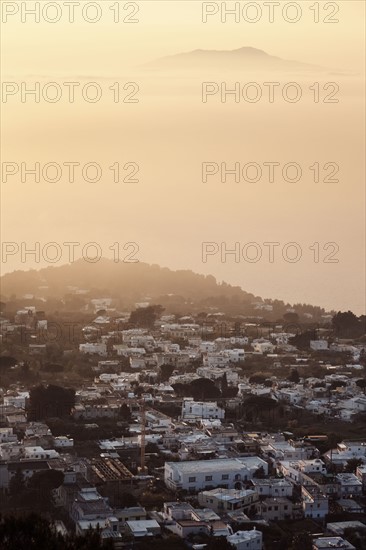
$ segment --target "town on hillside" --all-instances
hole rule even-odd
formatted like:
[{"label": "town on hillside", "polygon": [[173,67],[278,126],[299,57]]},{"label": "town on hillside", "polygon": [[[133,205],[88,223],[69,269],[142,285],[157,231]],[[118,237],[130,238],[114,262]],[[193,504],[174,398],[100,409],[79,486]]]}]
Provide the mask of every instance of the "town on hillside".
[{"label": "town on hillside", "polygon": [[76,287],[72,293],[84,299],[73,309],[53,310],[51,301],[42,310],[31,294],[1,303],[0,412],[0,541],[11,533],[14,541],[22,528],[41,533],[49,549],[70,548],[251,550],[294,549],[315,550],[329,548],[353,550],[366,549],[366,340],[365,317],[346,312],[320,315],[315,321],[311,313],[292,307],[279,319],[268,321],[266,317],[272,308],[262,300],[251,304],[256,315],[229,314],[214,306],[187,314],[188,306],[172,311],[146,298],[123,312],[111,297],[92,297]]}]

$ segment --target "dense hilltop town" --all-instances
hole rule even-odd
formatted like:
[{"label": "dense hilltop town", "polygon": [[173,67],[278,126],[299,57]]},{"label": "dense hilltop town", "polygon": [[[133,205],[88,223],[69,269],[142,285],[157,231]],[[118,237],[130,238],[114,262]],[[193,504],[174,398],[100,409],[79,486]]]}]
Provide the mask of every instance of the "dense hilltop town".
[{"label": "dense hilltop town", "polygon": [[365,317],[346,312],[317,315],[290,306],[281,317],[273,320],[273,306],[260,299],[251,302],[252,315],[228,313],[213,305],[199,311],[175,303],[173,309],[152,301],[149,296],[123,312],[113,297],[95,296],[74,286],[70,291],[68,307],[52,310],[52,299],[44,300],[44,309],[31,293],[1,302],[0,409],[0,546],[5,547],[27,528],[47,540],[48,548],[86,548],[246,550],[347,548],[366,549],[366,342]]}]

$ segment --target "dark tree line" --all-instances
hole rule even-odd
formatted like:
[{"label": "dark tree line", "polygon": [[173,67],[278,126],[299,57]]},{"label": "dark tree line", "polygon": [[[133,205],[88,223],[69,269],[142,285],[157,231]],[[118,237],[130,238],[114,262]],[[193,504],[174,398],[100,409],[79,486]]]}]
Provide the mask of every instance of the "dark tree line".
[{"label": "dark tree line", "polygon": [[64,475],[61,471],[52,469],[35,472],[33,476],[28,480],[25,479],[20,468],[19,468],[9,482],[9,496],[3,499],[1,506],[3,510],[8,510],[19,509],[45,512],[50,510],[52,499],[52,491],[61,485],[64,479]]},{"label": "dark tree line", "polygon": [[12,516],[0,517],[0,548],[8,550],[110,550],[114,549],[112,541],[102,541],[99,533],[95,531],[88,532],[86,535],[80,536],[72,534],[65,536],[57,532],[47,520],[35,514],[31,514],[25,517],[16,517]]},{"label": "dark tree line", "polygon": [[138,327],[147,328],[153,328],[155,322],[161,315],[164,309],[161,305],[154,305],[144,308],[138,308],[131,312],[129,320],[130,323]]},{"label": "dark tree line", "polygon": [[366,316],[362,315],[358,318],[353,312],[349,311],[347,312],[339,312],[333,317],[332,322],[332,326],[334,330],[335,335],[339,337],[350,338],[358,338],[366,333]]},{"label": "dark tree line", "polygon": [[172,386],[178,397],[192,397],[197,400],[210,399],[217,399],[221,397],[235,397],[238,391],[238,387],[229,387],[227,383],[227,378],[225,373],[222,378],[216,382],[206,378],[202,378],[196,379],[187,384],[177,383]]},{"label": "dark tree line", "polygon": [[71,410],[75,403],[75,390],[54,385],[48,385],[47,387],[43,385],[34,386],[30,391],[30,395],[27,415],[28,417],[28,421],[35,421],[42,420],[49,417],[62,417],[70,415]]}]

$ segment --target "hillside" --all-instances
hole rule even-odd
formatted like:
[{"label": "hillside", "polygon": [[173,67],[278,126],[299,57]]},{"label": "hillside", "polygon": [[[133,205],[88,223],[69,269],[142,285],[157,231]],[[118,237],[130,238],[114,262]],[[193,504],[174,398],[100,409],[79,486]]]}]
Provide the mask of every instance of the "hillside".
[{"label": "hillside", "polygon": [[[263,312],[255,306],[263,300],[236,286],[217,282],[213,276],[197,274],[189,270],[174,271],[160,266],[143,263],[116,263],[106,258],[95,264],[88,263],[83,260],[57,267],[48,267],[40,270],[16,271],[5,275],[0,279],[1,287],[1,298],[3,302],[25,300],[27,294],[31,300],[38,300],[45,303],[49,300],[62,300],[65,304],[65,296],[70,307],[72,296],[78,297],[74,304],[81,304],[91,298],[109,297],[115,299],[115,305],[119,308],[134,306],[135,302],[146,301],[163,304],[168,309],[178,309],[182,311],[192,311],[196,309],[213,308],[227,313],[249,315],[263,316]],[[266,317],[280,318],[291,305],[278,300],[265,300],[266,304],[272,304],[273,312],[265,312]],[[305,312],[312,313],[316,318],[325,312],[322,308],[297,304],[296,309],[300,314]]]}]

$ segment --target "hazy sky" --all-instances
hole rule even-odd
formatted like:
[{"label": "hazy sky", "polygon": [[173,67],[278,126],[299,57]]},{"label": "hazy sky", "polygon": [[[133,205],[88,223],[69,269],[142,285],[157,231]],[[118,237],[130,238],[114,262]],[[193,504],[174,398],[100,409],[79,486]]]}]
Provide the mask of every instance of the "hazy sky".
[{"label": "hazy sky", "polygon": [[[41,91],[51,80],[60,86],[63,94],[59,102],[35,101],[29,96],[22,103],[20,91],[2,103],[2,161],[22,165],[74,162],[99,164],[104,174],[96,184],[83,180],[78,167],[74,182],[68,181],[66,167],[59,182],[36,181],[28,174],[22,183],[19,173],[2,182],[2,241],[33,246],[35,242],[97,242],[108,257],[112,243],[138,242],[138,259],[173,268],[186,268],[213,275],[261,296],[316,304],[329,308],[365,311],[364,73],[364,3],[359,1],[323,2],[296,2],[302,12],[299,22],[290,24],[281,15],[285,2],[281,2],[272,24],[268,20],[268,12],[263,2],[252,3],[260,7],[263,15],[257,23],[220,21],[220,12],[203,23],[201,1],[160,2],[150,1],[138,2],[138,23],[113,23],[112,1],[99,2],[103,17],[95,25],[82,21],[80,6],[75,8],[75,23],[68,23],[68,12],[62,1],[62,17],[57,23],[35,22],[20,11],[2,24],[2,79],[20,87],[23,81],[29,88],[38,81]],[[140,66],[159,57],[197,49],[230,50],[245,46],[257,48],[279,57],[329,68],[326,73],[266,74],[259,69],[251,73],[210,73],[209,81],[230,85],[256,81],[264,91],[263,82],[278,81],[280,92],[286,83],[295,81],[304,94],[298,103],[285,102],[280,94],[275,102],[221,102],[219,93],[201,102],[202,77],[168,71],[146,72]],[[264,176],[257,182],[220,181],[220,174],[201,182],[202,162],[229,166],[256,163],[265,171],[264,163],[279,162],[280,172],[285,164],[296,161],[303,171],[299,182],[284,181],[280,174],[272,183]],[[17,253],[1,264],[2,272],[51,265],[43,259],[36,265],[29,255],[24,263]],[[117,81],[124,96],[137,90],[130,86],[123,92],[125,82],[137,82],[139,103],[114,103],[111,87]],[[118,162],[124,175],[132,170],[130,162],[139,165],[138,182],[113,182],[112,164]],[[97,82],[103,94],[98,103],[87,103],[79,93],[91,81]],[[288,242],[296,242],[303,256],[296,264],[284,260],[282,253]],[[244,259],[247,243],[259,244],[263,256],[255,264]],[[63,81],[77,81],[75,103],[69,104]],[[338,84],[337,103],[322,102],[334,88],[323,89],[329,81]],[[214,254],[202,262],[202,242],[216,243]],[[239,246],[241,255],[237,263],[233,255],[220,258],[225,246],[229,249]],[[323,181],[335,165],[339,165],[338,183]],[[278,242],[273,262],[269,261],[265,242]],[[314,103],[312,86],[319,81],[320,103]],[[135,9],[119,1],[121,18]],[[314,182],[314,163],[319,163],[321,182]],[[319,5],[320,23],[314,23],[313,5]],[[339,18],[339,23],[323,23],[325,16]],[[314,261],[315,247],[319,246],[319,261]],[[328,4],[340,11],[333,17]],[[68,261],[65,247],[60,263]]]}]

